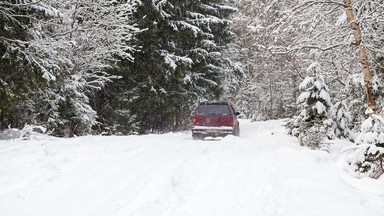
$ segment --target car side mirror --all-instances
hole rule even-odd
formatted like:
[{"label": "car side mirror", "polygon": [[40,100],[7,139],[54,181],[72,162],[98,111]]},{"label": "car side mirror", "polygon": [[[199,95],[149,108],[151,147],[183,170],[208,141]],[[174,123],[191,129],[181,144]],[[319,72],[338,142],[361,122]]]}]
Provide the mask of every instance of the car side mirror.
[{"label": "car side mirror", "polygon": [[240,112],[235,112],[235,116],[241,115],[240,114]]}]

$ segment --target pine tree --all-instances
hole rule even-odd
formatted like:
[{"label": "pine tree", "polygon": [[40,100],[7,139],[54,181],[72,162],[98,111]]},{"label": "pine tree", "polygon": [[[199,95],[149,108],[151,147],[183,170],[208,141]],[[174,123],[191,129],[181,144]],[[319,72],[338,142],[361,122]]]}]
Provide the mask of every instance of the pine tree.
[{"label": "pine tree", "polygon": [[[217,0],[195,1],[178,1],[174,0],[156,1],[147,0],[142,2],[135,15],[139,28],[144,30],[136,35],[136,46],[141,49],[133,54],[134,62],[124,61],[119,65],[120,69],[116,70],[114,74],[124,77],[106,87],[111,90],[104,94],[106,104],[114,120],[119,114],[112,110],[118,110],[130,114],[124,117],[132,125],[140,126],[137,131],[141,133],[150,132],[160,132],[178,130],[188,124],[192,107],[198,100],[218,98],[222,92],[221,80],[224,75],[222,70],[225,60],[222,56],[221,52],[232,37],[231,33],[226,29],[231,22],[225,18],[235,10],[225,5],[225,1]],[[109,116],[105,115],[101,117],[107,121]],[[129,116],[134,116],[134,119],[128,120]],[[112,120],[119,125],[122,124]]]},{"label": "pine tree", "polygon": [[353,140],[353,136],[350,127],[352,119],[351,113],[348,111],[349,109],[345,101],[339,101],[334,104],[330,109],[330,116],[333,121],[333,123],[332,127],[334,131],[336,137],[341,138],[350,139],[348,140]]},{"label": "pine tree", "polygon": [[361,126],[361,125],[365,119],[365,114],[360,110],[365,110],[365,95],[363,89],[363,81],[362,74],[357,74],[350,76],[348,80],[344,89],[340,91],[344,92],[345,90],[345,95],[347,95],[346,104],[347,102],[348,109],[351,113],[351,119],[350,130],[351,128],[350,138],[353,142],[354,141],[360,132]]}]

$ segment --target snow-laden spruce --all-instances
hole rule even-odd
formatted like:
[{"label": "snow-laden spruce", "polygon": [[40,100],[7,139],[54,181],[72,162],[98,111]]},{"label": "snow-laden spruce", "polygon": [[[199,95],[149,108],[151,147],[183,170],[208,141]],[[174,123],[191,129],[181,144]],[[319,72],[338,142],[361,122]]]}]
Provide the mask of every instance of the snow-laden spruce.
[{"label": "snow-laden spruce", "polygon": [[[228,29],[230,22],[227,18],[235,9],[227,6],[227,0],[206,0],[202,1],[188,0],[183,1],[175,0],[155,0],[151,1],[143,1],[136,11],[135,16],[139,28],[144,30],[136,35],[135,44],[141,49],[133,54],[135,61],[128,64],[122,63],[120,74],[125,77],[111,84],[110,87],[119,91],[110,93],[114,99],[106,98],[106,102],[111,111],[109,115],[104,112],[100,113],[109,123],[112,116],[116,116],[115,109],[122,109],[138,117],[134,120],[140,125],[139,132],[143,133],[151,131],[167,131],[190,127],[189,116],[197,101],[202,100],[218,99],[222,92],[222,80],[227,62],[222,54],[225,47],[233,35]],[[126,118],[122,117],[112,123],[125,132],[127,128]],[[129,102],[120,101],[124,96]]]},{"label": "snow-laden spruce", "polygon": [[345,151],[350,154],[347,156],[347,160],[349,167],[346,168],[352,172],[356,172],[361,176],[367,176],[371,177],[376,178],[380,176],[384,173],[383,165],[384,155],[384,120],[383,116],[379,115],[373,113],[372,110],[368,109],[367,114],[371,115],[365,120],[361,126],[361,132],[355,140],[356,146]]},{"label": "snow-laden spruce", "polygon": [[341,138],[345,138],[350,140],[354,140],[353,133],[350,129],[350,127],[352,120],[351,112],[350,112],[348,107],[345,101],[338,101],[330,108],[330,112],[329,113],[330,117],[333,121],[332,129],[333,129],[336,136],[336,137]]},{"label": "snow-laden spruce", "polygon": [[328,113],[329,109],[332,105],[327,86],[321,74],[322,72],[320,64],[314,61],[307,69],[307,76],[299,86],[301,93],[297,100],[298,110],[299,114],[288,122],[288,126],[291,134],[298,137],[301,145],[304,145],[314,149],[325,148],[325,139],[330,138],[334,138],[334,133],[330,127],[332,122],[328,117]]}]

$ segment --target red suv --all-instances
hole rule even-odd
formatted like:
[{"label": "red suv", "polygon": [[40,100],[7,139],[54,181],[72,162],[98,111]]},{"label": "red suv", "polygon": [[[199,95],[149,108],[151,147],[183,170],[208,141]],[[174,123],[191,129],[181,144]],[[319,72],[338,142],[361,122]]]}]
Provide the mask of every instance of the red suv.
[{"label": "red suv", "polygon": [[239,136],[240,134],[239,123],[237,117],[240,113],[235,111],[233,107],[230,103],[222,101],[221,102],[207,101],[199,104],[196,110],[193,118],[192,135],[194,139],[203,139],[208,136],[215,137],[220,137],[232,134],[232,135]]}]

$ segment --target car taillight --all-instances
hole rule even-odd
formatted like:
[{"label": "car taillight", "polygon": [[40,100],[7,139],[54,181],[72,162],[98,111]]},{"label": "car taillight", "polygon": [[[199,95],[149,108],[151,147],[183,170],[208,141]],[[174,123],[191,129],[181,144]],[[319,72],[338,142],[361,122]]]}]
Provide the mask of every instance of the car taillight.
[{"label": "car taillight", "polygon": [[193,124],[195,125],[197,121],[196,118],[193,118]]},{"label": "car taillight", "polygon": [[231,126],[234,126],[234,120],[232,118],[231,122]]}]

